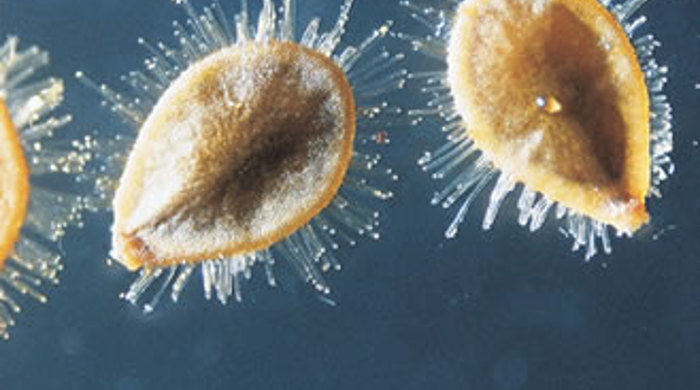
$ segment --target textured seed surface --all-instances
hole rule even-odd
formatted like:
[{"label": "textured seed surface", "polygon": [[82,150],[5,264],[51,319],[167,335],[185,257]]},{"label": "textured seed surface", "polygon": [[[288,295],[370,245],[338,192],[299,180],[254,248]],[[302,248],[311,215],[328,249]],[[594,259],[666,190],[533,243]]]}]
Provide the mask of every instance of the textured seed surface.
[{"label": "textured seed surface", "polygon": [[185,261],[196,262],[214,258],[235,256],[266,248],[299,229],[330,203],[342,182],[351,158],[355,127],[355,107],[351,89],[342,71],[330,59],[293,43],[240,44],[217,52],[193,65],[170,86],[143,125],[120,182],[114,201],[113,256],[133,269],[145,265],[162,265]]}]

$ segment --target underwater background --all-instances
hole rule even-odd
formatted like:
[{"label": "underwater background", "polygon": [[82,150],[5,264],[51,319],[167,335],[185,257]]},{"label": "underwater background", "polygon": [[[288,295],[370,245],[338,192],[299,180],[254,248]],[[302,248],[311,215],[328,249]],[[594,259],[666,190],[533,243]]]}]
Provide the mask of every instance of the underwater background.
[{"label": "underwater background", "polygon": [[[275,268],[281,287],[268,288],[261,266],[244,290],[244,303],[225,306],[204,300],[199,278],[192,278],[177,306],[164,299],[154,314],[146,315],[118,298],[134,277],[119,266],[106,266],[111,218],[107,211],[86,216],[84,229],[71,229],[60,245],[66,256],[60,286],[45,288],[51,300],[45,306],[23,298],[23,311],[9,341],[0,343],[0,390],[31,389],[428,389],[700,389],[700,139],[700,51],[700,0],[650,0],[641,12],[650,18],[642,32],[654,34],[663,44],[656,57],[671,68],[666,92],[674,108],[676,174],[662,186],[665,198],[649,202],[654,222],[633,239],[613,239],[614,254],[584,262],[582,253],[570,253],[570,240],[564,239],[553,223],[533,235],[517,225],[515,197],[509,197],[492,231],[483,232],[480,224],[488,197],[480,196],[456,239],[446,240],[443,233],[454,211],[429,206],[429,198],[439,186],[417,168],[416,159],[442,142],[437,123],[393,127],[385,159],[400,176],[394,201],[382,210],[382,239],[343,252],[343,270],[328,277],[334,288],[329,300],[321,299],[283,263]],[[171,42],[171,20],[184,17],[184,11],[167,0],[0,0],[0,37],[19,35],[22,48],[33,43],[51,52],[52,62],[46,73],[66,80],[66,101],[62,108],[74,114],[75,121],[61,132],[73,138],[94,131],[113,133],[125,127],[100,106],[96,94],[74,81],[75,70],[83,70],[97,80],[119,87],[119,75],[140,67],[146,53],[136,42],[137,37]],[[394,0],[357,0],[348,26],[347,43],[358,43],[385,19],[396,20],[396,30],[424,34],[428,31],[412,22]],[[326,27],[335,21],[341,0],[298,0],[299,23],[304,25],[314,16],[321,16]],[[405,107],[418,107],[423,102],[415,92],[403,91],[391,100]],[[419,55],[410,55],[405,65],[418,71],[439,65]],[[221,0],[229,15],[239,7],[239,1]],[[407,43],[395,41],[385,43],[411,54]],[[260,4],[252,0],[255,15]]]}]

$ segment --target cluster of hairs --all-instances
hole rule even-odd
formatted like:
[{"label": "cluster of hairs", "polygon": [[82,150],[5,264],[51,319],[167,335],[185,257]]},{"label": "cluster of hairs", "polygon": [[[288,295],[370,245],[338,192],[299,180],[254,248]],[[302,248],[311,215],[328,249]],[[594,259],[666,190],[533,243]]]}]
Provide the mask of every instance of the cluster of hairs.
[{"label": "cluster of hairs", "polygon": [[31,190],[28,209],[20,237],[13,251],[0,271],[0,337],[9,338],[8,328],[16,323],[12,315],[21,312],[21,305],[12,296],[12,292],[30,296],[41,302],[47,302],[47,297],[41,291],[42,283],[58,284],[58,273],[62,270],[61,256],[57,245],[70,225],[82,226],[81,215],[88,206],[88,199],[77,192],[78,182],[85,180],[85,167],[92,157],[91,148],[95,141],[90,137],[80,140],[65,140],[55,137],[56,133],[72,119],[70,115],[54,116],[50,114],[62,103],[64,87],[61,79],[35,77],[49,62],[49,54],[34,46],[22,50],[18,49],[19,39],[10,36],[0,47],[0,94],[11,114],[13,123],[18,133],[31,174],[30,178]]},{"label": "cluster of hairs", "polygon": [[279,9],[272,0],[264,0],[257,20],[252,19],[247,0],[241,0],[241,10],[229,19],[219,1],[215,0],[209,5],[197,10],[189,1],[178,1],[188,16],[183,22],[173,21],[174,43],[152,42],[139,37],[138,42],[149,54],[144,63],[144,69],[132,71],[122,77],[125,87],[121,93],[105,85],[94,82],[82,72],[77,72],[76,77],[103,98],[103,105],[118,116],[131,130],[101,144],[99,158],[102,164],[97,182],[103,205],[108,207],[127,158],[139,130],[155,104],[172,82],[191,65],[220,49],[250,41],[264,44],[268,41],[294,41],[332,59],[345,73],[353,88],[357,107],[357,133],[352,161],[342,186],[330,205],[306,225],[290,236],[266,249],[231,258],[212,258],[197,265],[185,263],[165,268],[142,269],[138,277],[122,297],[135,305],[142,301],[144,311],[152,311],[167,290],[175,302],[195,270],[200,268],[206,299],[215,296],[224,305],[232,296],[239,302],[242,298],[242,284],[251,277],[255,264],[263,264],[269,285],[277,285],[272,268],[280,259],[288,262],[305,281],[313,285],[320,293],[327,294],[331,290],[323,275],[325,271],[342,267],[337,250],[343,245],[353,246],[363,237],[377,239],[380,216],[375,204],[393,197],[392,184],[399,177],[382,163],[381,147],[389,142],[386,133],[402,110],[381,99],[384,94],[403,87],[408,71],[400,67],[405,55],[401,53],[392,54],[381,43],[390,36],[392,21],[381,25],[356,46],[344,45],[342,40],[354,0],[344,0],[338,19],[328,31],[322,32],[320,18],[313,18],[299,36],[296,23],[296,0],[286,0]]},{"label": "cluster of hairs", "polygon": [[[449,0],[436,7],[418,4],[416,0],[403,0],[399,3],[410,11],[411,18],[431,31],[426,36],[401,34],[401,38],[411,42],[414,50],[434,59],[443,66],[443,70],[410,73],[408,77],[419,83],[421,92],[428,98],[426,108],[408,111],[414,118],[413,123],[417,125],[423,122],[425,118],[433,118],[443,123],[442,129],[447,139],[444,145],[433,152],[428,152],[418,161],[424,171],[429,172],[434,179],[446,183],[433,197],[431,203],[447,209],[456,206],[457,211],[445,234],[449,238],[455,237],[471,205],[478,196],[490,189],[489,202],[482,225],[485,230],[490,229],[506,197],[520,187],[520,194],[517,203],[519,213],[518,222],[533,232],[539,230],[552,212],[557,220],[563,221],[560,230],[564,235],[573,239],[573,251],[584,249],[587,261],[595,256],[601,246],[605,253],[611,253],[610,231],[614,228],[580,213],[524,186],[494,165],[475,145],[468,132],[468,125],[457,111],[449,86],[446,67],[447,47],[454,17],[459,0]],[[669,154],[673,151],[672,110],[664,91],[667,80],[668,68],[659,64],[653,55],[661,43],[652,35],[638,33],[647,20],[645,16],[636,16],[637,11],[648,0],[626,0],[622,1],[598,0],[617,18],[632,42],[647,83],[651,105],[651,144],[652,180],[651,195],[661,198],[660,185],[676,170]],[[629,233],[617,231],[618,236]]]}]

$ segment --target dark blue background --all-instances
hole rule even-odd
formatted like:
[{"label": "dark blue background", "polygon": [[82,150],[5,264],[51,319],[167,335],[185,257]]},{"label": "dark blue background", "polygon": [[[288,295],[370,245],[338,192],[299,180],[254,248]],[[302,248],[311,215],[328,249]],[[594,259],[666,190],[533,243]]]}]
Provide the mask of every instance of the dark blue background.
[{"label": "dark blue background", "polygon": [[[652,0],[644,9],[650,20],[647,28],[665,42],[658,55],[672,68],[668,92],[675,108],[677,174],[664,185],[665,198],[651,203],[655,222],[634,240],[615,240],[613,255],[585,263],[580,254],[573,254],[554,226],[533,235],[516,226],[512,198],[490,233],[479,230],[485,198],[479,202],[456,240],[446,241],[442,233],[452,213],[426,205],[436,186],[414,164],[421,152],[440,144],[440,135],[430,127],[395,129],[387,158],[402,176],[396,201],[384,211],[385,233],[381,242],[363,245],[345,256],[345,270],[332,276],[336,308],[325,304],[281,266],[277,273],[286,279],[282,288],[268,289],[258,269],[243,304],[225,307],[203,300],[199,279],[189,285],[180,304],[163,304],[155,315],[145,316],[116,298],[132,278],[123,269],[105,266],[110,218],[107,212],[87,217],[87,229],[70,231],[62,246],[68,255],[60,287],[50,289],[51,303],[44,306],[24,300],[25,310],[8,343],[0,343],[0,389],[311,389],[612,389],[699,389],[700,380],[700,150],[692,142],[700,137],[700,101],[693,85],[700,80],[700,3],[696,0]],[[97,129],[113,133],[121,124],[99,109],[95,96],[73,80],[74,71],[80,69],[115,86],[119,75],[140,65],[144,53],[136,44],[136,37],[168,39],[171,20],[183,14],[167,0],[0,0],[0,36],[17,33],[25,43],[35,43],[52,51],[51,73],[67,80],[67,105],[77,119],[66,131],[79,134]],[[350,24],[349,40],[356,42],[384,19],[395,19],[404,30],[414,30],[392,1],[358,0]],[[311,15],[322,15],[328,24],[336,14],[340,0],[300,0],[300,19],[307,22]],[[410,64],[419,69],[434,66],[430,61],[414,56]],[[419,104],[409,96],[402,97],[406,106]],[[674,225],[656,241],[653,236]]]}]

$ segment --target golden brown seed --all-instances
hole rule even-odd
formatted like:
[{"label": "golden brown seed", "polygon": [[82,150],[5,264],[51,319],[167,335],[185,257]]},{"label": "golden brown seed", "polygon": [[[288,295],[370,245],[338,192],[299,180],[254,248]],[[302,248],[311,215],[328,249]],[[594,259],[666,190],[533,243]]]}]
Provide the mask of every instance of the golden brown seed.
[{"label": "golden brown seed", "polygon": [[535,191],[541,192],[551,199],[578,212],[623,231],[635,231],[649,219],[644,202],[650,186],[649,127],[649,99],[644,77],[626,33],[609,12],[595,0],[478,0],[463,2],[459,9],[449,48],[449,80],[457,109],[468,123],[470,136],[498,168]]},{"label": "golden brown seed", "polygon": [[132,269],[147,265],[154,266],[171,265],[185,261],[196,263],[213,258],[238,256],[266,248],[301,228],[331,202],[342,182],[351,158],[355,131],[355,106],[351,89],[342,70],[327,57],[294,43],[271,41],[267,43],[244,43],[220,50],[197,62],[172,83],[144,123],[129,158],[114,200],[113,256]]}]

